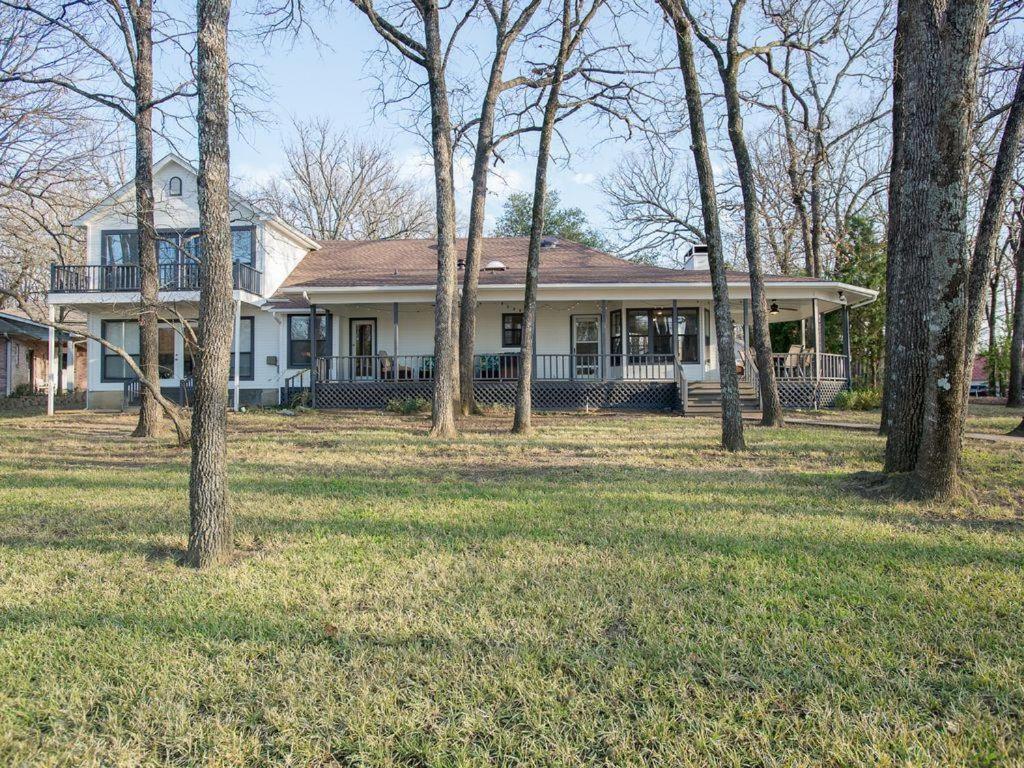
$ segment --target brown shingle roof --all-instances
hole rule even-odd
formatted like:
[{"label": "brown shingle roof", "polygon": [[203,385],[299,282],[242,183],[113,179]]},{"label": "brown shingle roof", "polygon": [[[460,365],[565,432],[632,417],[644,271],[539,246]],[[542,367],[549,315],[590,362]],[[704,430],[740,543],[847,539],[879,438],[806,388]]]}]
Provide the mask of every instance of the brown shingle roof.
[{"label": "brown shingle roof", "polygon": [[[437,261],[436,241],[431,238],[381,241],[323,241],[320,250],[309,253],[284,282],[282,288],[391,286],[434,286],[436,277]],[[541,251],[540,284],[545,285],[570,283],[601,284],[672,282],[706,283],[711,279],[707,271],[681,270],[639,264],[627,261],[564,239]],[[525,281],[528,237],[497,237],[484,239],[482,266],[493,260],[504,263],[507,270],[496,272],[480,271],[480,285],[522,285]],[[746,273],[729,272],[729,281],[746,282]],[[456,241],[457,253],[465,254],[466,240],[461,238]],[[801,278],[784,277],[787,281]]]}]

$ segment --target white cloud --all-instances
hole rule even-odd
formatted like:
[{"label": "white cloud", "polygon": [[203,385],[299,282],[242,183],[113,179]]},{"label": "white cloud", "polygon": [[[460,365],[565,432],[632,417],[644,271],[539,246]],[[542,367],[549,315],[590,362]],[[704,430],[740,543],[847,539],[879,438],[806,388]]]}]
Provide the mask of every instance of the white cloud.
[{"label": "white cloud", "polygon": [[597,178],[596,174],[589,172],[577,172],[572,175],[571,178],[574,183],[581,185],[589,185],[594,183]]}]

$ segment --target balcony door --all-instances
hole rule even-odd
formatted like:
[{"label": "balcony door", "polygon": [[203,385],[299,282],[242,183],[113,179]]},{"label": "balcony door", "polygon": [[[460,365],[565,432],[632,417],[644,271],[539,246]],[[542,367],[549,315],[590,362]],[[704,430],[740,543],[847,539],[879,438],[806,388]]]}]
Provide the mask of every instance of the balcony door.
[{"label": "balcony door", "polygon": [[600,318],[596,315],[573,315],[572,320],[572,362],[573,378],[581,380],[597,380],[600,375]]},{"label": "balcony door", "polygon": [[353,378],[357,380],[371,380],[375,378],[376,333],[376,319],[350,319],[350,353],[352,357],[352,364]]}]

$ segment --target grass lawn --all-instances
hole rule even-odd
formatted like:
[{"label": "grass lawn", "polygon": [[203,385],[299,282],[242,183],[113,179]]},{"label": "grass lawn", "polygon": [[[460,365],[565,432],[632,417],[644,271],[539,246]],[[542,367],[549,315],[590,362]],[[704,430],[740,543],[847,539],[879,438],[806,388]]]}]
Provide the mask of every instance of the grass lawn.
[{"label": "grass lawn", "polygon": [[731,456],[717,449],[717,422],[656,416],[544,417],[536,437],[523,442],[504,433],[505,419],[473,420],[458,443],[431,442],[422,419],[366,414],[247,414],[232,418],[231,476],[240,558],[232,566],[198,574],[175,565],[187,534],[187,454],[162,441],[132,440],[130,416],[75,413],[0,421],[0,765],[800,765],[1024,765],[1024,447],[968,442],[965,459],[973,500],[955,508],[885,501],[859,493],[860,473],[877,470],[883,442],[873,435],[816,428],[748,429],[749,453]]},{"label": "grass lawn", "polygon": [[[1004,405],[971,402],[969,408],[966,429],[971,432],[1005,434],[1016,428],[1024,418],[1024,408],[1008,408]],[[880,422],[880,410],[867,411],[827,410],[814,411],[808,410],[794,410],[789,413],[795,417],[812,419],[829,422],[864,423],[878,426]]]}]

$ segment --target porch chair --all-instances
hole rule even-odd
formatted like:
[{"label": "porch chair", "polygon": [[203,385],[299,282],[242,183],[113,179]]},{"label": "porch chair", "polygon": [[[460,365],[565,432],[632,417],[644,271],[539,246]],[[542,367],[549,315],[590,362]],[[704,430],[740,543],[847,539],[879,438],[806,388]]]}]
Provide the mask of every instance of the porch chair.
[{"label": "porch chair", "polygon": [[803,358],[804,348],[798,344],[792,344],[783,360],[782,369],[783,376],[795,377],[798,375],[803,375]]}]

